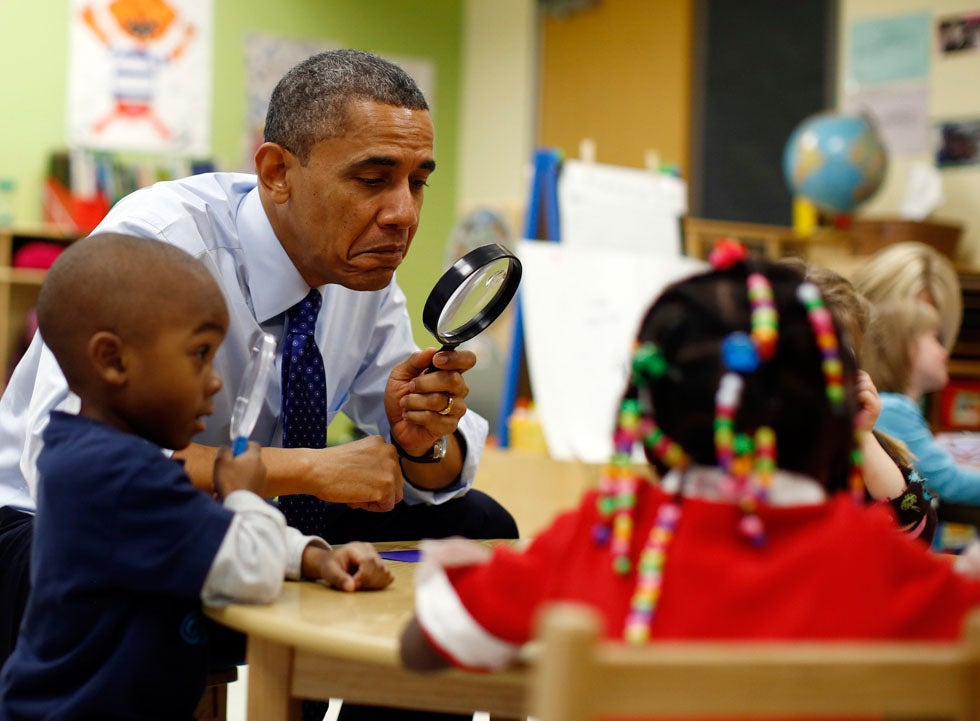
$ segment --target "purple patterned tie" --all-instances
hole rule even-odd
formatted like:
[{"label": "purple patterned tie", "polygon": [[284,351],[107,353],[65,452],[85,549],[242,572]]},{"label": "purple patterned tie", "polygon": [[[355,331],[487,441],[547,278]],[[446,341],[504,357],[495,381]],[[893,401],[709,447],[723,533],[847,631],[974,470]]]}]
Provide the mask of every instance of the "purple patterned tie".
[{"label": "purple patterned tie", "polygon": [[[316,320],[322,301],[319,291],[313,288],[305,298],[287,312],[287,328],[283,344],[282,373],[282,423],[284,448],[324,448],[326,444],[326,384],[323,360],[315,341]],[[292,495],[279,497],[279,507],[290,525],[309,535],[323,535],[323,501],[311,495]]]}]

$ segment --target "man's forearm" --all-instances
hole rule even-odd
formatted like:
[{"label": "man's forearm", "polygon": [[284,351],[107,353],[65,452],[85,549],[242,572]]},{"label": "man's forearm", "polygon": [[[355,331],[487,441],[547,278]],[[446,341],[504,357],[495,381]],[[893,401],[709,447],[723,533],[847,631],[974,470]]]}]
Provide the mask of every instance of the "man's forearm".
[{"label": "man's forearm", "polygon": [[[310,467],[308,455],[301,449],[287,449],[264,447],[260,451],[267,470],[267,486],[269,495],[274,496],[309,492],[303,481],[310,477]],[[194,486],[210,493],[213,488],[214,459],[218,450],[214,447],[191,443],[186,449],[174,453],[174,458],[183,459],[187,472]]]}]

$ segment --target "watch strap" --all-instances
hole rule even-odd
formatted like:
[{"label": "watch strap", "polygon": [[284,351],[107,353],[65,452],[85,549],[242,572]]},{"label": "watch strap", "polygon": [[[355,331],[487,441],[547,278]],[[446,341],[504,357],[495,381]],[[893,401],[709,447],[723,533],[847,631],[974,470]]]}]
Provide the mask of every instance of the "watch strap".
[{"label": "watch strap", "polygon": [[414,456],[407,453],[392,436],[391,442],[400,457],[415,463],[437,463],[442,461],[446,454],[448,449],[448,436],[443,436],[434,443],[427,453],[420,456]]}]

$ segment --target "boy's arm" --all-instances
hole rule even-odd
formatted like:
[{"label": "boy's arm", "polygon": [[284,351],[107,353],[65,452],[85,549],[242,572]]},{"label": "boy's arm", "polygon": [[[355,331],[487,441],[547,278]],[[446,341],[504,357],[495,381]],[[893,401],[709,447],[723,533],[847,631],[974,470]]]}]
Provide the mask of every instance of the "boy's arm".
[{"label": "boy's arm", "polygon": [[286,523],[281,513],[253,492],[239,489],[229,494],[223,501],[225,507],[234,512],[234,516],[208,572],[201,593],[201,598],[205,605],[217,606],[233,602],[268,603],[277,597],[284,582],[287,562]]}]

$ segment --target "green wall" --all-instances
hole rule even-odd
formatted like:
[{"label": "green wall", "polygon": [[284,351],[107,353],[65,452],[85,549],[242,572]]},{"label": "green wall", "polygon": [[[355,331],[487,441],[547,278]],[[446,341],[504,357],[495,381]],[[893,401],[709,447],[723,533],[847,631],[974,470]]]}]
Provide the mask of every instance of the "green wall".
[{"label": "green wall", "polygon": [[[243,38],[254,32],[359,48],[385,55],[427,58],[435,67],[434,113],[438,170],[430,181],[422,222],[409,256],[399,273],[399,282],[407,294],[419,344],[432,345],[421,325],[421,309],[429,290],[441,272],[444,246],[455,219],[457,175],[456,166],[460,88],[462,1],[453,0],[214,0],[212,151],[219,169],[238,170],[243,151],[246,100]],[[67,74],[68,0],[0,0],[0,177],[14,177],[18,186],[14,208],[18,225],[31,226],[41,221],[40,192],[49,153],[65,148],[65,89]]]}]

